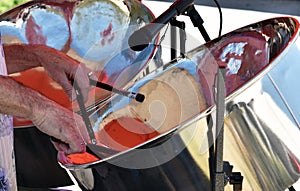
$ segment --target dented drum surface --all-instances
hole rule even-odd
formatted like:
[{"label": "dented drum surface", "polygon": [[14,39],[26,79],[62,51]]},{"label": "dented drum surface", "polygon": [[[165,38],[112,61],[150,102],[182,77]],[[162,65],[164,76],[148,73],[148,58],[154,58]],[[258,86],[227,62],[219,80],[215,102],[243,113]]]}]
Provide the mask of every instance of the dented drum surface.
[{"label": "dented drum surface", "polygon": [[[122,1],[112,0],[87,0],[63,1],[59,2],[54,0],[42,0],[38,1],[30,1],[12,9],[0,15],[0,25],[3,41],[6,44],[16,43],[23,44],[41,44],[51,47],[68,55],[84,64],[90,68],[98,72],[98,76],[100,81],[113,85],[117,88],[122,88],[130,85],[139,73],[144,69],[155,54],[155,47],[150,47],[140,52],[132,51],[128,46],[128,38],[131,33],[137,29],[153,20],[154,17],[150,10],[140,2],[135,0],[126,0]],[[36,90],[66,107],[78,111],[79,109],[76,103],[71,103],[62,89],[63,88],[45,74],[43,68],[39,67],[27,71],[12,75],[13,78]],[[92,110],[103,100],[112,95],[109,92],[95,88],[90,93],[86,106],[88,110]],[[30,122],[15,117],[14,126],[31,126]]]},{"label": "dented drum surface", "polygon": [[[298,139],[300,135],[299,117],[299,87],[295,83],[299,81],[299,65],[297,61],[300,53],[295,43],[299,35],[299,23],[296,19],[289,17],[280,17],[266,20],[238,29],[209,42],[185,54],[185,58],[179,58],[174,62],[168,64],[135,83],[130,90],[142,93],[147,97],[143,103],[118,96],[90,116],[94,126],[94,131],[100,145],[118,152],[113,154],[106,153],[102,158],[89,158],[84,155],[68,156],[69,161],[60,161],[61,165],[69,169],[84,188],[88,190],[100,189],[105,190],[210,190],[212,177],[211,161],[213,157],[211,150],[213,144],[217,136],[215,132],[216,112],[215,106],[216,86],[216,76],[219,64],[226,64],[226,102],[224,126],[224,161],[228,161],[234,168],[225,172],[228,178],[235,172],[239,172],[244,178],[240,186],[245,190],[285,190],[298,180],[300,175],[300,145]],[[232,185],[228,183],[224,190],[233,190]]]}]

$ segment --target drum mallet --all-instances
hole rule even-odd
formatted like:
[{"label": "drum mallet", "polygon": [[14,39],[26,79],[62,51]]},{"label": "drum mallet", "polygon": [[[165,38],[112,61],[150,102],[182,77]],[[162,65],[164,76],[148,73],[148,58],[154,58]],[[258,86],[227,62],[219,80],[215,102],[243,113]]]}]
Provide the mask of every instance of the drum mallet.
[{"label": "drum mallet", "polygon": [[139,102],[143,102],[145,98],[145,96],[143,94],[131,92],[117,89],[108,84],[103,83],[98,81],[96,81],[92,79],[90,79],[90,84],[99,88],[104,89],[108,91],[116,93],[120,95],[121,95],[134,99]]}]

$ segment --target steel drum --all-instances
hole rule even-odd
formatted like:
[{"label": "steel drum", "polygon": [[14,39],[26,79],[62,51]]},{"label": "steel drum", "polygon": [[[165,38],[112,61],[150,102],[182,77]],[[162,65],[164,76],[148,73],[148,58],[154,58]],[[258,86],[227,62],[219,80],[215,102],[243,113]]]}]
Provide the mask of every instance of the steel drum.
[{"label": "steel drum", "polygon": [[202,190],[206,191],[212,188],[212,165],[210,161],[213,157],[211,147],[218,135],[215,131],[216,116],[216,76],[219,64],[226,64],[226,100],[224,127],[224,174],[227,178],[225,190],[285,190],[298,180],[300,175],[300,145],[298,140],[300,135],[299,122],[300,118],[299,111],[300,106],[298,100],[300,90],[297,84],[299,80],[299,64],[296,59],[300,54],[295,42],[299,35],[299,23],[296,19],[289,17],[281,17],[266,20],[252,24],[231,32],[207,43],[185,54],[185,58],[179,58],[138,81],[129,89],[146,95],[145,101],[141,103],[120,96],[116,97],[92,114],[90,118],[94,126],[95,135],[99,142],[97,146],[103,155],[88,153],[67,156],[67,160],[62,161],[63,157],[58,157],[59,163],[65,168],[69,169],[84,190]]},{"label": "steel drum", "polygon": [[[116,1],[112,0],[72,0],[68,1],[42,0],[37,1],[30,1],[12,9],[0,15],[0,28],[4,43],[41,44],[54,48],[76,59],[90,68],[98,72],[98,77],[101,81],[112,85],[117,88],[125,87],[131,84],[139,73],[145,68],[155,54],[155,47],[150,47],[140,52],[134,52],[128,46],[128,38],[131,33],[146,23],[152,21],[154,17],[150,10],[139,1],[133,0]],[[62,89],[61,86],[48,77],[42,68],[35,68],[27,71],[12,75],[13,78],[36,90],[62,105],[68,108],[78,111],[79,109],[76,103],[71,103]],[[111,96],[111,93],[98,89],[91,90],[88,101],[86,105],[88,111],[92,111],[103,100]],[[13,124],[18,127],[27,126],[32,126],[31,122],[16,117]]]}]

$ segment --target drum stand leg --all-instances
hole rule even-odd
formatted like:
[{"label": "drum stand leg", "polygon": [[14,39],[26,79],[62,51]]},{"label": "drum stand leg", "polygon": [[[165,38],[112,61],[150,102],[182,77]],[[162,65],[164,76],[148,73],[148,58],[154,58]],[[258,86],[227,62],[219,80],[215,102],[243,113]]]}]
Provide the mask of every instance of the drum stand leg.
[{"label": "drum stand leg", "polygon": [[[216,106],[216,140],[215,145],[213,144],[212,145],[209,150],[209,163],[210,171],[211,185],[212,191],[224,191],[224,188],[227,183],[228,182],[233,185],[233,191],[242,191],[242,185],[243,177],[240,172],[232,172],[232,166],[227,162],[223,160],[224,136],[224,122],[225,106],[226,88],[225,84],[226,78],[226,65],[219,65],[217,75],[217,79],[216,100],[215,98]],[[208,137],[209,143],[215,143],[214,142],[212,132],[212,118],[210,115],[207,119],[209,128],[208,133]]]},{"label": "drum stand leg", "polygon": [[224,190],[225,183],[223,165],[223,150],[224,144],[223,146],[224,134],[224,120],[225,104],[226,90],[225,86],[226,70],[226,65],[219,65],[218,71],[217,74],[217,83],[216,104],[216,142],[214,159],[215,157],[214,166],[214,178],[213,176],[214,181],[213,190],[215,191],[219,191]]},{"label": "drum stand leg", "polygon": [[233,166],[228,163],[230,162],[224,161],[223,167],[225,180],[225,185],[229,182],[232,186],[233,184],[233,191],[241,191],[242,189],[243,176],[242,176],[240,172],[232,172]]}]

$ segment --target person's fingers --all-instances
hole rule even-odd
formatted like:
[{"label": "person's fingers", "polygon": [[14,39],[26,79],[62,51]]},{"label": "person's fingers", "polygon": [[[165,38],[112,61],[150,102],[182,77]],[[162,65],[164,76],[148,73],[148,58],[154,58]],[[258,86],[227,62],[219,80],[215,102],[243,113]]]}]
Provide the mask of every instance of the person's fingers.
[{"label": "person's fingers", "polygon": [[73,85],[69,79],[68,80],[67,76],[61,76],[58,81],[58,82],[61,86],[66,94],[70,101],[75,101],[76,99],[76,94],[74,90]]},{"label": "person's fingers", "polygon": [[66,144],[60,141],[55,141],[51,140],[52,143],[57,151],[63,151],[63,152],[68,149],[69,146]]},{"label": "person's fingers", "polygon": [[51,140],[56,150],[65,152],[66,154],[77,153],[81,153],[86,151],[86,142],[88,142],[87,130],[85,128],[84,122],[79,114],[77,114],[70,110],[45,97],[41,96],[38,104],[35,105],[32,116],[30,118],[33,123],[38,129],[47,134],[51,137]]},{"label": "person's fingers", "polygon": [[57,151],[61,151],[68,155],[68,154],[77,153],[81,153],[86,151],[86,143],[83,138],[79,138],[81,139],[73,139],[73,141],[69,143],[66,143],[62,141],[56,140],[51,139],[51,143],[52,142],[54,146]]},{"label": "person's fingers", "polygon": [[88,95],[91,87],[90,84],[89,75],[91,72],[91,70],[90,70],[82,64],[81,63],[78,67],[75,77],[75,79],[79,89],[80,89],[83,99],[83,100],[85,103],[88,99]]},{"label": "person's fingers", "polygon": [[77,153],[82,153],[86,151],[86,143],[83,139],[83,138],[81,139],[76,139],[73,141],[69,143],[69,147],[68,148],[64,150],[64,153],[68,155],[68,154]]},{"label": "person's fingers", "polygon": [[71,164],[72,163],[65,154],[64,152],[60,151],[58,151],[57,156],[58,161],[63,164]]}]

